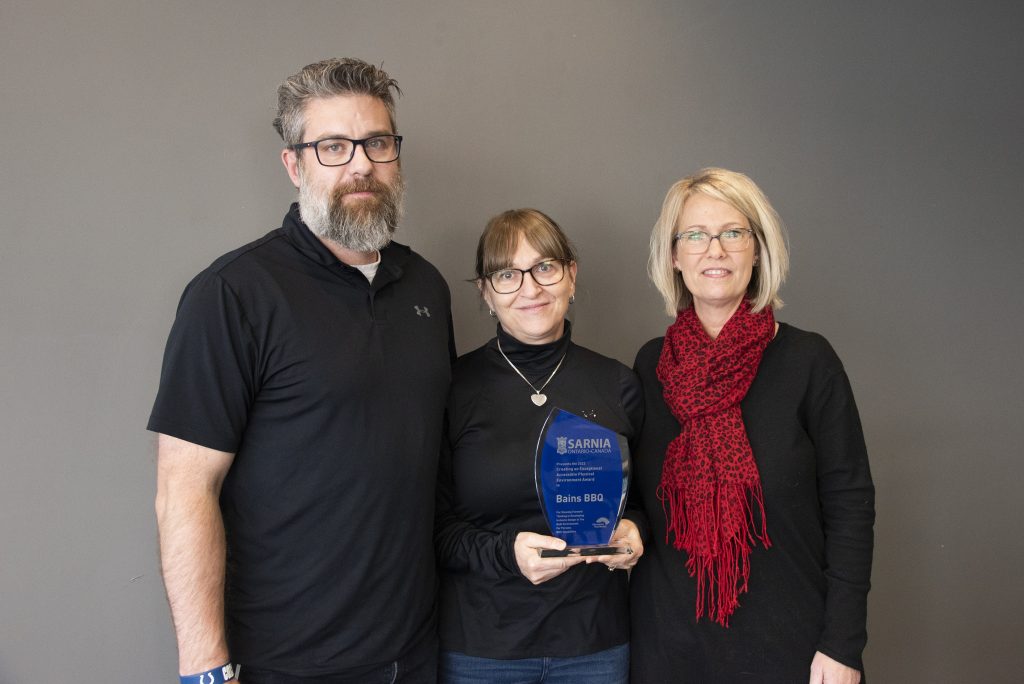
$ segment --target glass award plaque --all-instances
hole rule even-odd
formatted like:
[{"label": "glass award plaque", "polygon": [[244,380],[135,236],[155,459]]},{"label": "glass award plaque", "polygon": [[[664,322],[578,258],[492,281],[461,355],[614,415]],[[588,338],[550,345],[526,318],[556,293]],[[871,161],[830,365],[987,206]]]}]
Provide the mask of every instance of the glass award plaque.
[{"label": "glass award plaque", "polygon": [[625,547],[608,546],[625,507],[630,475],[629,448],[625,437],[596,423],[554,406],[550,412],[541,430],[536,451],[535,466],[535,480],[539,501],[552,535],[566,541],[567,548],[561,551],[549,549],[539,550],[542,557],[577,555],[601,555],[633,552]]}]

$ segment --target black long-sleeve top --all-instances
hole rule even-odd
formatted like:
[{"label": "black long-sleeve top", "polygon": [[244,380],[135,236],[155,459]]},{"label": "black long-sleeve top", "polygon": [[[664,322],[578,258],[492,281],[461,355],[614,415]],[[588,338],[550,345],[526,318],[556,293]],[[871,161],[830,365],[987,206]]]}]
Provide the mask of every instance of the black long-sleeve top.
[{"label": "black long-sleeve top", "polygon": [[[546,345],[525,345],[498,328],[498,337],[456,361],[447,410],[447,453],[442,455],[438,487],[436,541],[441,574],[439,634],[442,649],[486,658],[570,657],[589,654],[627,642],[629,638],[628,589],[625,571],[610,572],[603,564],[579,565],[536,587],[520,573],[512,547],[517,533],[525,531],[551,535],[540,507],[534,480],[534,457],[539,433],[551,408],[558,407],[594,421],[633,440],[644,417],[640,385],[632,370],[618,362],[571,343],[569,322],[560,340]],[[538,389],[565,353],[564,363],[544,390],[549,400],[539,408],[531,402],[532,391],[501,356],[496,343],[500,337],[503,352]],[[646,532],[643,514],[628,507],[625,515]]]},{"label": "black long-sleeve top", "polygon": [[645,389],[646,419],[634,457],[639,497],[649,517],[651,537],[631,578],[633,683],[698,682],[705,684],[748,682],[789,684],[806,681],[815,650],[862,671],[861,654],[866,642],[866,606],[873,547],[874,491],[859,417],[843,365],[823,337],[783,324],[764,353],[758,373],[740,408],[762,483],[771,549],[755,546],[750,558],[749,592],[742,595],[726,629],[704,617],[695,622],[695,581],[685,569],[686,555],[666,542],[666,519],[657,493],[666,446],[681,430],[665,403],[655,372],[664,338],[650,341],[638,352],[635,368]]}]

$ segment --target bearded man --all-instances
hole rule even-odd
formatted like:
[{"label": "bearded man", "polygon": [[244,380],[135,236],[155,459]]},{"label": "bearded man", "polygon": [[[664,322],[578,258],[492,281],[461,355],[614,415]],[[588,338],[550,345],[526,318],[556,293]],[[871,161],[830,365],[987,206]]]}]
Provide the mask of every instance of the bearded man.
[{"label": "bearded man", "polygon": [[401,214],[403,187],[393,94],[398,84],[378,67],[354,59],[332,59],[309,65],[280,85],[276,128],[286,145],[280,157],[299,195],[278,229],[217,259],[185,288],[167,344],[158,394],[147,428],[158,433],[157,512],[163,573],[177,638],[181,681],[191,684],[240,680],[246,684],[283,684],[379,681],[434,682],[436,669],[435,570],[432,541],[434,487],[444,405],[454,353],[448,288],[437,270],[407,247],[390,241]]}]

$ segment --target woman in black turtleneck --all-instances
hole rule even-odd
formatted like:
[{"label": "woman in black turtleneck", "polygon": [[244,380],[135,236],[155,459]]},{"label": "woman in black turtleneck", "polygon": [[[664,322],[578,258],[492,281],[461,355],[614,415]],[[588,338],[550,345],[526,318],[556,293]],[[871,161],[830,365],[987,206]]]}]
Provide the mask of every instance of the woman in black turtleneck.
[{"label": "woman in black turtleneck", "polygon": [[613,544],[630,546],[632,555],[591,557],[541,558],[537,549],[566,547],[562,540],[549,536],[534,484],[534,454],[539,433],[552,405],[577,414],[633,439],[643,420],[641,388],[634,374],[622,364],[572,343],[566,313],[574,297],[577,264],[574,250],[560,228],[547,216],[533,208],[505,212],[491,219],[479,241],[476,263],[477,285],[491,315],[498,319],[497,337],[456,362],[447,410],[447,448],[440,467],[436,538],[441,574],[440,610],[441,682],[447,684],[521,682],[570,682],[625,683],[628,679],[629,622],[626,572],[642,554],[646,525],[641,513],[629,506],[613,537]]}]

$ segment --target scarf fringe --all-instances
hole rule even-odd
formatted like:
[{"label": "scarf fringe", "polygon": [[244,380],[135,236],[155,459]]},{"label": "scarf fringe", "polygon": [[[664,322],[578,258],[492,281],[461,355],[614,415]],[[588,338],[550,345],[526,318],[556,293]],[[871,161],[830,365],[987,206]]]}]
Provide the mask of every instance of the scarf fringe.
[{"label": "scarf fringe", "polygon": [[[686,567],[691,577],[696,578],[697,592],[695,619],[699,619],[706,614],[709,619],[727,628],[730,617],[739,605],[739,595],[748,591],[750,570],[749,558],[753,547],[759,542],[766,550],[772,546],[767,532],[762,489],[759,481],[745,485],[724,485],[716,492],[715,499],[688,506],[684,490],[659,487],[658,495],[661,500],[667,523],[666,542],[678,550],[685,550],[688,555]],[[720,505],[721,496],[739,498],[743,514],[740,520],[723,520],[723,514],[728,515],[728,508]]]}]

